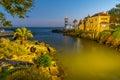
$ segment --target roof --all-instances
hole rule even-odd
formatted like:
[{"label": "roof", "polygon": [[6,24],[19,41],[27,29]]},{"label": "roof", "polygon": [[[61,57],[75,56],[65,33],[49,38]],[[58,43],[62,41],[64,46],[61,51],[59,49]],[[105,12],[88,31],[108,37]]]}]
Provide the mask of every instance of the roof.
[{"label": "roof", "polygon": [[108,14],[103,12],[100,12],[95,14],[91,17],[98,16],[108,16]]}]

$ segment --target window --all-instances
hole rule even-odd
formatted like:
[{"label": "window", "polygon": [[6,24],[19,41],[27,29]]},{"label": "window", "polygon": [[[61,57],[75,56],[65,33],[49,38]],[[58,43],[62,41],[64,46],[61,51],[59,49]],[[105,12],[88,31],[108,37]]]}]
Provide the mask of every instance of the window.
[{"label": "window", "polygon": [[95,21],[97,21],[97,18],[95,18]]},{"label": "window", "polygon": [[101,20],[109,20],[106,18],[101,18]]},{"label": "window", "polygon": [[106,27],[106,24],[101,24],[101,27]]}]

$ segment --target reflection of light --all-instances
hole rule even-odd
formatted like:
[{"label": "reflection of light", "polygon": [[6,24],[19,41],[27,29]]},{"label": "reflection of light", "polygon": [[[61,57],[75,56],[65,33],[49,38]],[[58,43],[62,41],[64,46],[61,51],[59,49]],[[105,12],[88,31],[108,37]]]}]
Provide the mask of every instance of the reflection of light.
[{"label": "reflection of light", "polygon": [[81,47],[80,46],[80,38],[77,38],[77,48]]},{"label": "reflection of light", "polygon": [[69,53],[67,54],[71,53],[69,52],[71,48],[70,43],[69,44],[70,38],[68,36],[64,36],[63,40],[64,44],[63,42],[64,46],[62,48],[64,49],[64,53]]},{"label": "reflection of light", "polygon": [[77,38],[74,44],[74,48],[73,46],[75,52],[78,53],[80,53],[82,46],[80,39],[81,38]]},{"label": "reflection of light", "polygon": [[64,36],[64,41],[65,45],[67,45],[69,40],[68,41],[68,36]]}]

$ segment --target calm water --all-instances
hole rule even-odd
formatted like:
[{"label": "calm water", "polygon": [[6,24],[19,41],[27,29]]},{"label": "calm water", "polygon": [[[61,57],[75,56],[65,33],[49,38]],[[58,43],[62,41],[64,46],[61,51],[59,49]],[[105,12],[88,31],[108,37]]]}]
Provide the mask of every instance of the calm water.
[{"label": "calm water", "polygon": [[[77,38],[75,38],[67,36],[63,36],[62,34],[52,33],[51,30],[56,28],[28,28],[35,34],[34,39],[36,40],[43,41],[50,44],[52,46],[56,48],[58,52],[58,54],[56,55],[59,60],[59,61],[64,68],[65,68],[68,73],[68,77],[64,80],[120,80],[120,52],[117,52],[115,49],[107,47],[103,45],[101,45],[93,41]],[[63,28],[58,28],[61,29]]]}]

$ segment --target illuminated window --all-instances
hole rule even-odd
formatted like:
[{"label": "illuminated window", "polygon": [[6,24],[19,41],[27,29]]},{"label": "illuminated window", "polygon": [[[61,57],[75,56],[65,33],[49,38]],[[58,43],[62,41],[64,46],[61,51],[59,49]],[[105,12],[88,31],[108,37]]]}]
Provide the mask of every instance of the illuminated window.
[{"label": "illuminated window", "polygon": [[101,24],[101,27],[106,27],[106,24]]}]

